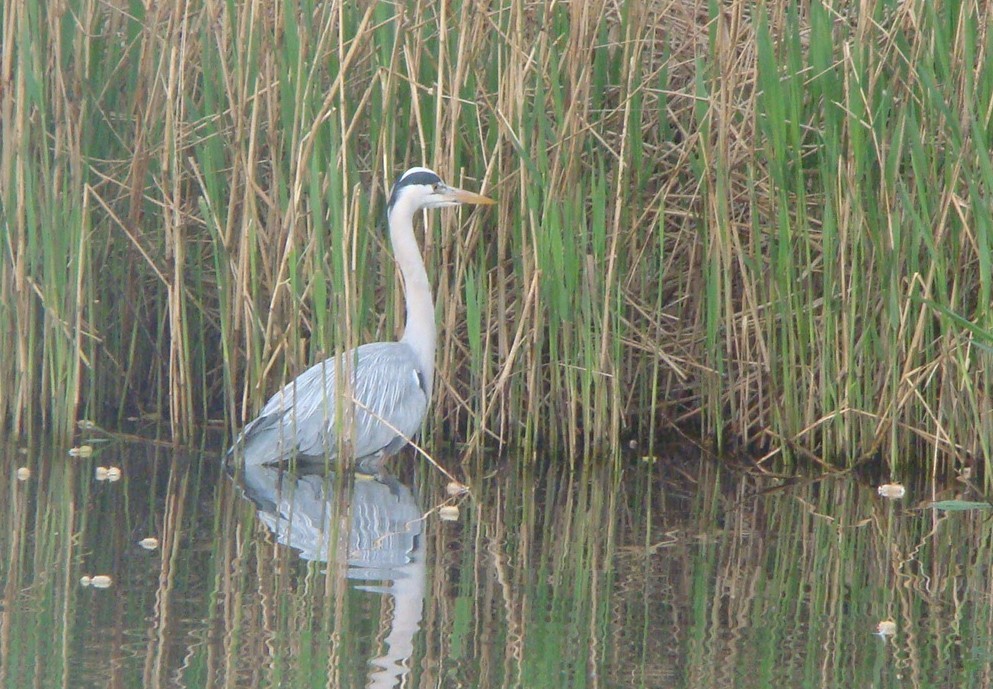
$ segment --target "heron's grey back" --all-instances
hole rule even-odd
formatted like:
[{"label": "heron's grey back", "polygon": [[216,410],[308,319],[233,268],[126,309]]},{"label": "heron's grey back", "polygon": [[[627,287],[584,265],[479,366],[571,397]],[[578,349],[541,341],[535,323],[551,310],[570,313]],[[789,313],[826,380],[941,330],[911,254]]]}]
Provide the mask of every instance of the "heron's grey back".
[{"label": "heron's grey back", "polygon": [[[417,365],[413,351],[404,342],[382,342],[363,345],[340,356],[320,362],[305,371],[270,398],[256,419],[246,425],[232,449],[242,454],[247,465],[271,464],[297,456],[305,458],[335,457],[338,447],[338,423],[348,423],[351,414],[351,437],[346,438],[356,459],[392,454],[404,446],[419,430],[427,408],[429,387]],[[337,392],[339,361],[345,368],[341,375],[341,382],[351,381],[340,397]],[[340,415],[336,404],[340,398],[353,401],[352,407],[342,406]]]}]

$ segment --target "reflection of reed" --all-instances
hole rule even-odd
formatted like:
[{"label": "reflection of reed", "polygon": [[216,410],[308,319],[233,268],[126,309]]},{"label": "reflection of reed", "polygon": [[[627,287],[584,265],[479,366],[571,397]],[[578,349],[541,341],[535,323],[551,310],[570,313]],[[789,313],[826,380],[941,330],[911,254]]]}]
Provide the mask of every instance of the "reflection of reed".
[{"label": "reflection of reed", "polygon": [[[985,678],[968,670],[968,661],[944,650],[959,648],[956,639],[971,601],[984,596],[975,588],[977,565],[988,572],[991,552],[980,514],[919,514],[878,496],[875,485],[861,485],[848,476],[830,476],[792,484],[770,476],[732,475],[702,466],[664,484],[667,495],[696,494],[681,506],[671,502],[666,510],[653,510],[652,482],[636,476],[622,486],[621,504],[636,506],[615,562],[616,584],[610,618],[615,643],[610,664],[615,685],[729,687],[810,684],[851,686],[869,684],[871,678],[900,675],[914,686],[986,686]],[[989,646],[989,605],[979,626],[970,626],[970,644]],[[880,620],[896,620],[897,635],[886,639],[873,635]],[[983,628],[982,640],[972,633]]]},{"label": "reflection of reed", "polygon": [[[471,519],[466,525],[445,525],[449,533],[462,534],[454,546],[449,539],[438,540],[436,554],[454,582],[437,581],[434,590],[439,616],[455,617],[438,637],[443,641],[437,653],[449,674],[430,680],[483,688],[529,685],[539,677],[556,685],[600,687],[604,681],[605,643],[600,634],[605,606],[610,604],[610,573],[605,567],[611,560],[616,521],[612,499],[612,471],[609,467],[573,473],[564,465],[541,472],[517,467],[501,473],[500,479],[474,487]],[[467,629],[459,626],[451,603],[470,604]],[[457,659],[472,659],[472,667],[464,667]]]},{"label": "reflection of reed", "polygon": [[[355,562],[306,562],[268,530],[208,460],[183,461],[173,450],[133,447],[102,449],[99,461],[124,467],[124,480],[112,485],[94,482],[91,461],[52,462],[0,452],[9,490],[0,505],[0,686],[239,686],[334,686],[348,689],[403,680],[405,686],[501,689],[509,686],[668,687],[833,686],[990,686],[993,616],[989,587],[993,545],[986,511],[932,512],[923,506],[941,494],[908,484],[908,497],[896,503],[844,475],[787,484],[776,477],[729,474],[703,462],[662,457],[655,463],[582,470],[511,468],[475,484],[458,523],[438,523],[413,537],[396,534],[394,556],[360,556],[391,539],[352,540],[349,523],[332,515],[330,542],[396,579],[348,578]],[[86,571],[110,574],[115,585],[107,591],[80,588],[77,577]],[[355,587],[429,589],[427,598],[371,594]],[[441,485],[426,480],[425,504],[447,500]],[[161,538],[159,551],[145,551],[136,542],[151,533]],[[881,619],[894,622],[894,634],[883,639],[873,633]],[[32,465],[29,482],[11,479],[20,464]],[[342,509],[360,501],[348,487]],[[419,567],[404,571],[400,550]]]},{"label": "reflection of reed", "polygon": [[[16,609],[15,601],[22,579],[23,558],[29,554],[23,546],[24,540],[28,534],[28,496],[31,485],[26,482],[10,482],[10,493],[0,502],[3,528],[0,532],[0,543],[5,564],[0,565],[0,580],[4,581],[0,611],[0,686],[11,686],[8,682],[8,670],[10,666],[12,627],[15,622],[10,612]],[[0,447],[1,465],[4,469],[3,476],[9,476],[19,458],[15,446],[3,444]],[[41,472],[36,472],[36,481]]]},{"label": "reflection of reed", "polygon": [[169,471],[161,524],[158,583],[148,636],[148,649],[145,656],[144,687],[156,687],[165,686],[168,667],[169,640],[173,634],[171,614],[176,583],[173,570],[181,560],[182,526],[186,510],[188,497],[189,463],[184,462],[186,470]]}]

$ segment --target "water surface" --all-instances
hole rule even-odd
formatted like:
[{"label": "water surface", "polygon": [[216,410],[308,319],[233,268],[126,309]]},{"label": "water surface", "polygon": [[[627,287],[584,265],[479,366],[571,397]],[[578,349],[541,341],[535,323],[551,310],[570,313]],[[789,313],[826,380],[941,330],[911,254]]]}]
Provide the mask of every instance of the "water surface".
[{"label": "water surface", "polygon": [[[791,479],[725,470],[686,448],[650,462],[636,458],[570,473],[567,458],[539,469],[512,457],[464,470],[452,459],[448,466],[472,488],[469,495],[449,498],[446,478],[410,455],[396,464],[396,481],[287,475],[268,470],[234,478],[220,469],[218,455],[115,441],[96,445],[92,457],[69,457],[67,448],[0,444],[0,469],[7,482],[0,504],[0,685],[7,687],[556,687],[993,687],[990,511],[938,511],[927,506],[933,499],[970,496],[964,483],[942,492],[922,484],[900,500],[883,499],[872,484],[846,476]],[[443,521],[440,507],[458,505],[458,521]],[[120,468],[120,481],[108,480],[97,468]],[[110,577],[108,589],[91,585],[100,576]],[[138,544],[147,538],[158,539],[154,550]]]}]

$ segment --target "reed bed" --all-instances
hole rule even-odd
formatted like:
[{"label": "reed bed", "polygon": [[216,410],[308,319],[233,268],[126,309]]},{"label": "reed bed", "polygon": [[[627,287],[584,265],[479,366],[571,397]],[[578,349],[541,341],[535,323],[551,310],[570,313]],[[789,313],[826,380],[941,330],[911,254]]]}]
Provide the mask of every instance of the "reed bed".
[{"label": "reed bed", "polygon": [[473,449],[498,443],[565,453],[575,461],[637,442],[645,455],[673,427],[835,466],[881,456],[893,472],[923,466],[936,473],[991,457],[991,282],[993,63],[989,58],[991,10],[980,2],[789,3],[594,0],[590,2],[222,3],[211,0],[148,4],[67,0],[44,9],[26,0],[11,0],[0,9],[0,233],[0,415],[17,431],[70,433],[78,417],[118,424],[131,417],[163,419],[178,439],[193,435],[206,419],[238,425],[280,384],[319,358],[367,340],[393,337],[403,323],[398,284],[382,228],[385,196],[394,177],[411,164],[428,164],[453,183],[481,189],[500,200],[496,210],[429,217],[422,245],[436,288],[441,336],[435,406],[425,438],[455,440]]}]

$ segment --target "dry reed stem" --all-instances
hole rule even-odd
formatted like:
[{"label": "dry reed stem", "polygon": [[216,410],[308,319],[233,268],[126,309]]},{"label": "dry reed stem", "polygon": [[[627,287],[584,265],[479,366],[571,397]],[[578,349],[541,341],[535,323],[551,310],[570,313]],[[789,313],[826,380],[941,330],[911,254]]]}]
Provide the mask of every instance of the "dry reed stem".
[{"label": "dry reed stem", "polygon": [[[444,432],[477,451],[486,439],[543,444],[577,458],[692,418],[703,433],[763,445],[770,436],[838,461],[877,451],[893,461],[922,437],[958,463],[990,450],[988,315],[990,233],[983,205],[972,202],[988,180],[988,154],[977,140],[993,109],[985,60],[988,7],[969,1],[947,27],[941,9],[916,0],[872,13],[867,6],[670,2],[452,4],[275,6],[204,2],[150,7],[141,17],[116,4],[73,6],[85,31],[63,44],[56,12],[31,25],[32,7],[20,0],[4,9],[0,58],[0,190],[4,204],[0,347],[14,355],[0,358],[0,415],[26,431],[36,418],[67,429],[81,408],[166,416],[176,437],[191,436],[204,418],[249,418],[269,392],[317,358],[399,332],[403,313],[392,262],[378,229],[389,182],[409,164],[430,164],[449,181],[491,189],[501,202],[491,214],[446,214],[427,222],[422,248],[435,283],[441,327],[436,412],[428,432]],[[44,245],[40,227],[67,228]]]}]

